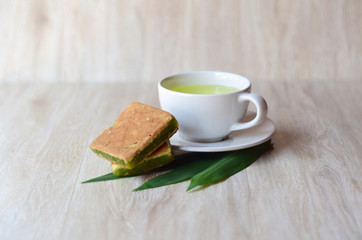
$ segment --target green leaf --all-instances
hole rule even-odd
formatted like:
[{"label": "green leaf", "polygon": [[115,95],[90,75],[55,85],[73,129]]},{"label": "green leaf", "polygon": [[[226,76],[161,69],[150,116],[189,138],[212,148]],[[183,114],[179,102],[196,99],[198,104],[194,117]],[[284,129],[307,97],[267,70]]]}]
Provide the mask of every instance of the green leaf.
[{"label": "green leaf", "polygon": [[190,184],[186,191],[188,191],[198,186],[210,184],[218,182],[227,178],[248,167],[254,162],[266,151],[272,148],[271,140],[267,142],[251,148],[235,151],[230,152],[226,154],[220,159],[208,168],[192,177]]},{"label": "green leaf", "polygon": [[[139,187],[132,191],[136,191],[153,188],[169,185],[181,182],[187,180],[191,178],[198,173],[204,170],[213,164],[218,160],[218,153],[213,156],[203,153],[205,154],[199,154],[185,155],[179,158],[174,165],[176,165],[174,169],[164,174],[155,177],[149,180]],[[183,159],[186,163],[182,163]]]},{"label": "green leaf", "polygon": [[[152,170],[151,172],[168,172],[157,176],[149,180],[139,187],[132,191],[136,191],[153,188],[164,186],[181,182],[186,180],[191,179],[190,185],[187,190],[188,191],[198,186],[215,183],[225,179],[244,169],[250,165],[262,155],[266,151],[272,148],[271,140],[255,147],[236,151],[217,153],[192,153],[184,154],[180,156],[176,156],[175,161],[160,168]],[[116,177],[111,173],[110,173],[105,175],[82,182],[85,183],[114,180],[125,178],[134,177],[136,176]]]},{"label": "green leaf", "polygon": [[102,176],[98,177],[82,182],[82,184],[87,183],[95,182],[106,181],[115,180],[123,178],[136,177],[134,176],[117,177],[112,174],[114,173],[109,173],[107,174],[106,174]]}]

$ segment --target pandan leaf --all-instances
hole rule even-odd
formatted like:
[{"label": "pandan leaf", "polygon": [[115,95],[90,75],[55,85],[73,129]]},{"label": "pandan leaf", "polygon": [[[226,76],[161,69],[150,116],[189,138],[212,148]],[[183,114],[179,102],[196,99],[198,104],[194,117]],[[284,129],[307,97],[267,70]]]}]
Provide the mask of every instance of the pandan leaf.
[{"label": "pandan leaf", "polygon": [[[137,191],[164,186],[177,183],[191,179],[191,181],[187,191],[191,190],[198,186],[209,185],[225,179],[241,171],[249,166],[259,158],[266,151],[273,148],[270,140],[257,146],[241,150],[218,153],[193,153],[181,155],[176,157],[175,161],[160,168],[152,170],[151,172],[168,172],[157,176],[149,180],[139,187],[132,191]],[[82,182],[83,183],[106,181],[115,180],[125,178],[134,177],[140,175],[120,177],[115,177],[112,172],[105,175]]]},{"label": "pandan leaf", "polygon": [[115,180],[125,178],[134,177],[136,176],[132,176],[118,177],[114,176],[113,173],[110,173],[106,174],[102,176],[97,177],[86,181],[82,182],[82,184],[87,183],[95,182],[106,181]]},{"label": "pandan leaf", "polygon": [[186,191],[188,191],[198,186],[207,185],[218,182],[227,178],[241,171],[249,166],[259,158],[263,153],[272,148],[271,140],[257,146],[246,149],[228,152],[221,158],[208,168],[192,177],[190,184]]},{"label": "pandan leaf", "polygon": [[187,155],[182,156],[186,162],[185,164],[179,163],[183,160],[181,159],[178,160],[178,164],[176,163],[177,166],[172,170],[168,172],[161,175],[155,177],[149,180],[139,187],[132,191],[136,191],[153,188],[169,185],[181,182],[187,180],[191,178],[198,173],[204,170],[213,164],[218,160],[218,153],[211,157],[211,154],[207,154],[193,154],[193,156]]}]

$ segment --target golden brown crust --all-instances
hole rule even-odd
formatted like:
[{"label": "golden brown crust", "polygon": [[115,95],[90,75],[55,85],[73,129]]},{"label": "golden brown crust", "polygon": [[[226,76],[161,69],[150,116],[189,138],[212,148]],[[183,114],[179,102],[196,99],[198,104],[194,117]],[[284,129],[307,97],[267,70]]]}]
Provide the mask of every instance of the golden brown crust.
[{"label": "golden brown crust", "polygon": [[153,139],[157,137],[160,132],[166,127],[173,118],[171,114],[162,110],[140,103],[134,102],[127,107],[115,121],[115,125],[107,129],[101,134],[91,143],[90,148],[98,150],[107,153],[117,158],[123,159],[126,163],[132,160],[140,150],[144,149],[147,145],[151,143]]}]

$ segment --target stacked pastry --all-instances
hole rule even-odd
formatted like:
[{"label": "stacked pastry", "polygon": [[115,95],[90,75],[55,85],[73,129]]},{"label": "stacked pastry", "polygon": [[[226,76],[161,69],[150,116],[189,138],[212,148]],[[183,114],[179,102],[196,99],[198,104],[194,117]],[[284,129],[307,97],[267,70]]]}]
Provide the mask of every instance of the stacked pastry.
[{"label": "stacked pastry", "polygon": [[127,107],[116,120],[114,124],[102,133],[91,143],[90,147],[97,155],[110,161],[113,174],[118,177],[132,175],[137,175],[142,173],[164,165],[172,161],[174,158],[169,139],[178,129],[178,124],[175,118],[168,112],[140,103],[134,102]]}]

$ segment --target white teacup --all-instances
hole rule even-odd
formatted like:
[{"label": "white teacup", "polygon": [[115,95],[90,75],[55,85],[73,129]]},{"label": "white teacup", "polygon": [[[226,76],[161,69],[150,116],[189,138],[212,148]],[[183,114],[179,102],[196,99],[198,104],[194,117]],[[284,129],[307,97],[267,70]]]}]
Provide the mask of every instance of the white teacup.
[{"label": "white teacup", "polygon": [[[267,113],[267,102],[259,95],[251,93],[251,82],[246,78],[237,74],[214,71],[195,71],[170,76],[163,79],[158,83],[159,98],[160,104],[162,109],[173,114],[179,123],[179,133],[181,137],[188,141],[203,142],[214,142],[219,141],[225,138],[232,132],[253,127],[261,123],[265,120]],[[218,94],[200,94],[179,92],[171,89],[182,86],[189,85],[220,85],[228,87],[237,88],[233,92]],[[257,113],[255,118],[248,122],[242,123],[240,121],[245,115],[247,111],[249,100],[255,104]]]}]

